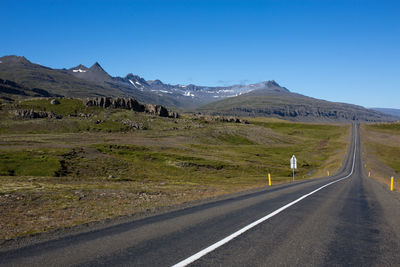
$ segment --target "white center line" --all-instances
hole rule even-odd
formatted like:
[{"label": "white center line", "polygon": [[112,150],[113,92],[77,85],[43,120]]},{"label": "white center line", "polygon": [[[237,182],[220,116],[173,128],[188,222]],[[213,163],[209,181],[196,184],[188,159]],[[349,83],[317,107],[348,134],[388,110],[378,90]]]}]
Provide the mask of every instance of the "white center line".
[{"label": "white center line", "polygon": [[355,147],[354,148],[353,160],[351,172],[347,176],[343,177],[324,185],[309,193],[295,200],[280,208],[269,214],[250,224],[239,230],[219,241],[208,247],[189,257],[182,261],[181,261],[171,267],[177,267],[186,266],[190,264],[216,249],[232,240],[245,232],[276,215],[288,208],[322,189],[340,181],[348,178],[353,174],[354,170],[356,153],[357,149],[356,142],[356,138],[357,134],[355,132],[354,143]]}]

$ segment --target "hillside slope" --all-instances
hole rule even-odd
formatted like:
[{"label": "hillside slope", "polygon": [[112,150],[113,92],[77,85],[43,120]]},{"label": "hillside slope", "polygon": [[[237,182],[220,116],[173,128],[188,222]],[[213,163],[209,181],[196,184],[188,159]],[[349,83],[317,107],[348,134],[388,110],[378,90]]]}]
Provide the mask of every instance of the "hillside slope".
[{"label": "hillside slope", "polygon": [[[162,96],[148,91],[145,92],[123,82],[121,78],[114,78],[107,74],[97,62],[91,68],[87,68],[81,65],[71,69],[54,69],[36,64],[31,62],[24,57],[16,56],[5,56],[0,58],[0,79],[14,82],[29,90],[35,88],[47,91],[52,95],[58,95],[68,97],[74,97],[78,98],[104,96],[117,97],[133,97],[142,102],[177,107],[181,107],[185,105],[180,100],[167,96]],[[26,96],[21,93],[21,97]]]},{"label": "hillside slope", "polygon": [[1,62],[0,67],[0,78],[7,80],[13,81],[28,88],[40,88],[55,94],[71,97],[102,96],[104,95],[117,96],[121,93],[113,88],[106,88],[102,86],[88,82],[82,79],[77,78],[71,75],[65,70],[57,70],[32,63],[24,57],[14,56],[5,56],[0,59]]},{"label": "hillside slope", "polygon": [[400,109],[386,108],[370,108],[373,110],[383,113],[393,116],[398,117],[400,120]]},{"label": "hillside slope", "polygon": [[273,81],[265,83],[265,87],[236,97],[229,98],[203,106],[197,111],[214,115],[258,116],[275,117],[297,121],[339,121],[343,122],[354,121],[392,121],[397,119],[395,117],[359,106],[350,104],[331,102],[313,98],[292,92]]}]

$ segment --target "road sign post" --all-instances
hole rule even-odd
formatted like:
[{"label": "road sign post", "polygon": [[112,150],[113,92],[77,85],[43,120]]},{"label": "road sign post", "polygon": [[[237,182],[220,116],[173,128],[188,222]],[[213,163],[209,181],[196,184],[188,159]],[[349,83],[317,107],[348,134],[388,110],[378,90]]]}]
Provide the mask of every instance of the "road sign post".
[{"label": "road sign post", "polygon": [[293,178],[292,180],[294,183],[295,179],[295,169],[293,167]]},{"label": "road sign post", "polygon": [[290,161],[290,164],[293,171],[293,183],[295,180],[295,169],[297,169],[297,160],[295,156],[293,155]]}]

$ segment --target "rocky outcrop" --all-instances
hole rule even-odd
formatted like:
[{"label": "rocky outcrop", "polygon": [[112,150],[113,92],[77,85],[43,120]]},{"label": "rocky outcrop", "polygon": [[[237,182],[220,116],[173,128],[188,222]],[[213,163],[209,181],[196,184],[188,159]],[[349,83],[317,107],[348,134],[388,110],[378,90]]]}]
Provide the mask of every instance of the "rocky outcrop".
[{"label": "rocky outcrop", "polygon": [[86,106],[95,106],[105,108],[116,108],[132,110],[138,112],[145,112],[151,114],[157,115],[163,117],[178,118],[179,114],[168,110],[168,109],[160,105],[144,104],[139,103],[136,99],[132,98],[123,98],[101,97],[95,98],[89,98],[84,101]]},{"label": "rocky outcrop", "polygon": [[214,116],[204,115],[195,115],[194,119],[196,120],[197,119],[202,120],[208,122],[222,122],[237,123],[250,124],[250,122],[248,120],[242,119],[235,117]]},{"label": "rocky outcrop", "polygon": [[147,128],[143,123],[134,121],[127,119],[126,119],[122,121],[122,124],[129,127],[129,128],[134,129],[142,130],[146,130]]},{"label": "rocky outcrop", "polygon": [[31,109],[32,110],[18,110],[14,111],[15,117],[19,119],[30,119],[47,118],[51,118],[60,119],[63,117],[52,112],[40,111],[35,111]]},{"label": "rocky outcrop", "polygon": [[234,117],[219,117],[219,116],[214,120],[224,122],[242,123],[246,124],[250,124],[248,120],[246,120]]},{"label": "rocky outcrop", "polygon": [[136,100],[132,98],[122,98],[102,97],[99,97],[95,98],[89,98],[85,100],[85,105],[88,106],[95,106],[105,108],[116,108],[127,109],[139,112],[144,112],[145,110],[145,106],[141,104]]},{"label": "rocky outcrop", "polygon": [[145,112],[163,117],[177,118],[179,117],[178,113],[173,112],[160,105],[145,104]]},{"label": "rocky outcrop", "polygon": [[51,105],[59,105],[60,103],[58,99],[52,99],[50,102]]}]

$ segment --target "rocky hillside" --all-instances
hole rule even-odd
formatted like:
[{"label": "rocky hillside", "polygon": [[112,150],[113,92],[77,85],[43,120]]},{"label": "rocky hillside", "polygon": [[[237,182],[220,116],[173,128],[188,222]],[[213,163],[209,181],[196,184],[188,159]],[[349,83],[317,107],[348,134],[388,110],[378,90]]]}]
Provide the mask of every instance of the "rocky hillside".
[{"label": "rocky hillside", "polygon": [[[29,90],[39,88],[46,91],[51,95],[82,98],[87,97],[99,97],[103,96],[114,97],[133,97],[145,103],[158,104],[167,106],[180,107],[186,106],[180,100],[169,96],[165,96],[149,91],[144,91],[132,86],[129,82],[124,82],[122,78],[112,77],[106,73],[100,65],[96,63],[90,68],[80,65],[71,69],[54,69],[36,64],[31,62],[24,57],[14,56],[5,56],[0,58],[0,79],[14,82]],[[0,95],[4,97],[4,92],[0,90]],[[24,97],[24,95],[19,96]]]},{"label": "rocky hillside", "polygon": [[48,91],[38,88],[28,88],[13,81],[0,79],[0,98],[7,101],[12,101],[14,97],[18,96],[19,97],[45,97],[60,96],[58,95],[49,93]]},{"label": "rocky hillside", "polygon": [[313,98],[292,92],[273,81],[271,81],[263,88],[235,97],[230,98],[206,105],[198,109],[199,112],[215,115],[227,115],[263,117],[274,117],[297,121],[324,121],[341,122],[358,121],[363,122],[386,121],[392,121],[398,119],[394,117],[380,112],[355,105],[332,102]]},{"label": "rocky hillside", "polygon": [[400,119],[400,109],[386,108],[370,108],[373,110],[383,113],[393,116],[398,117],[396,118]]}]

